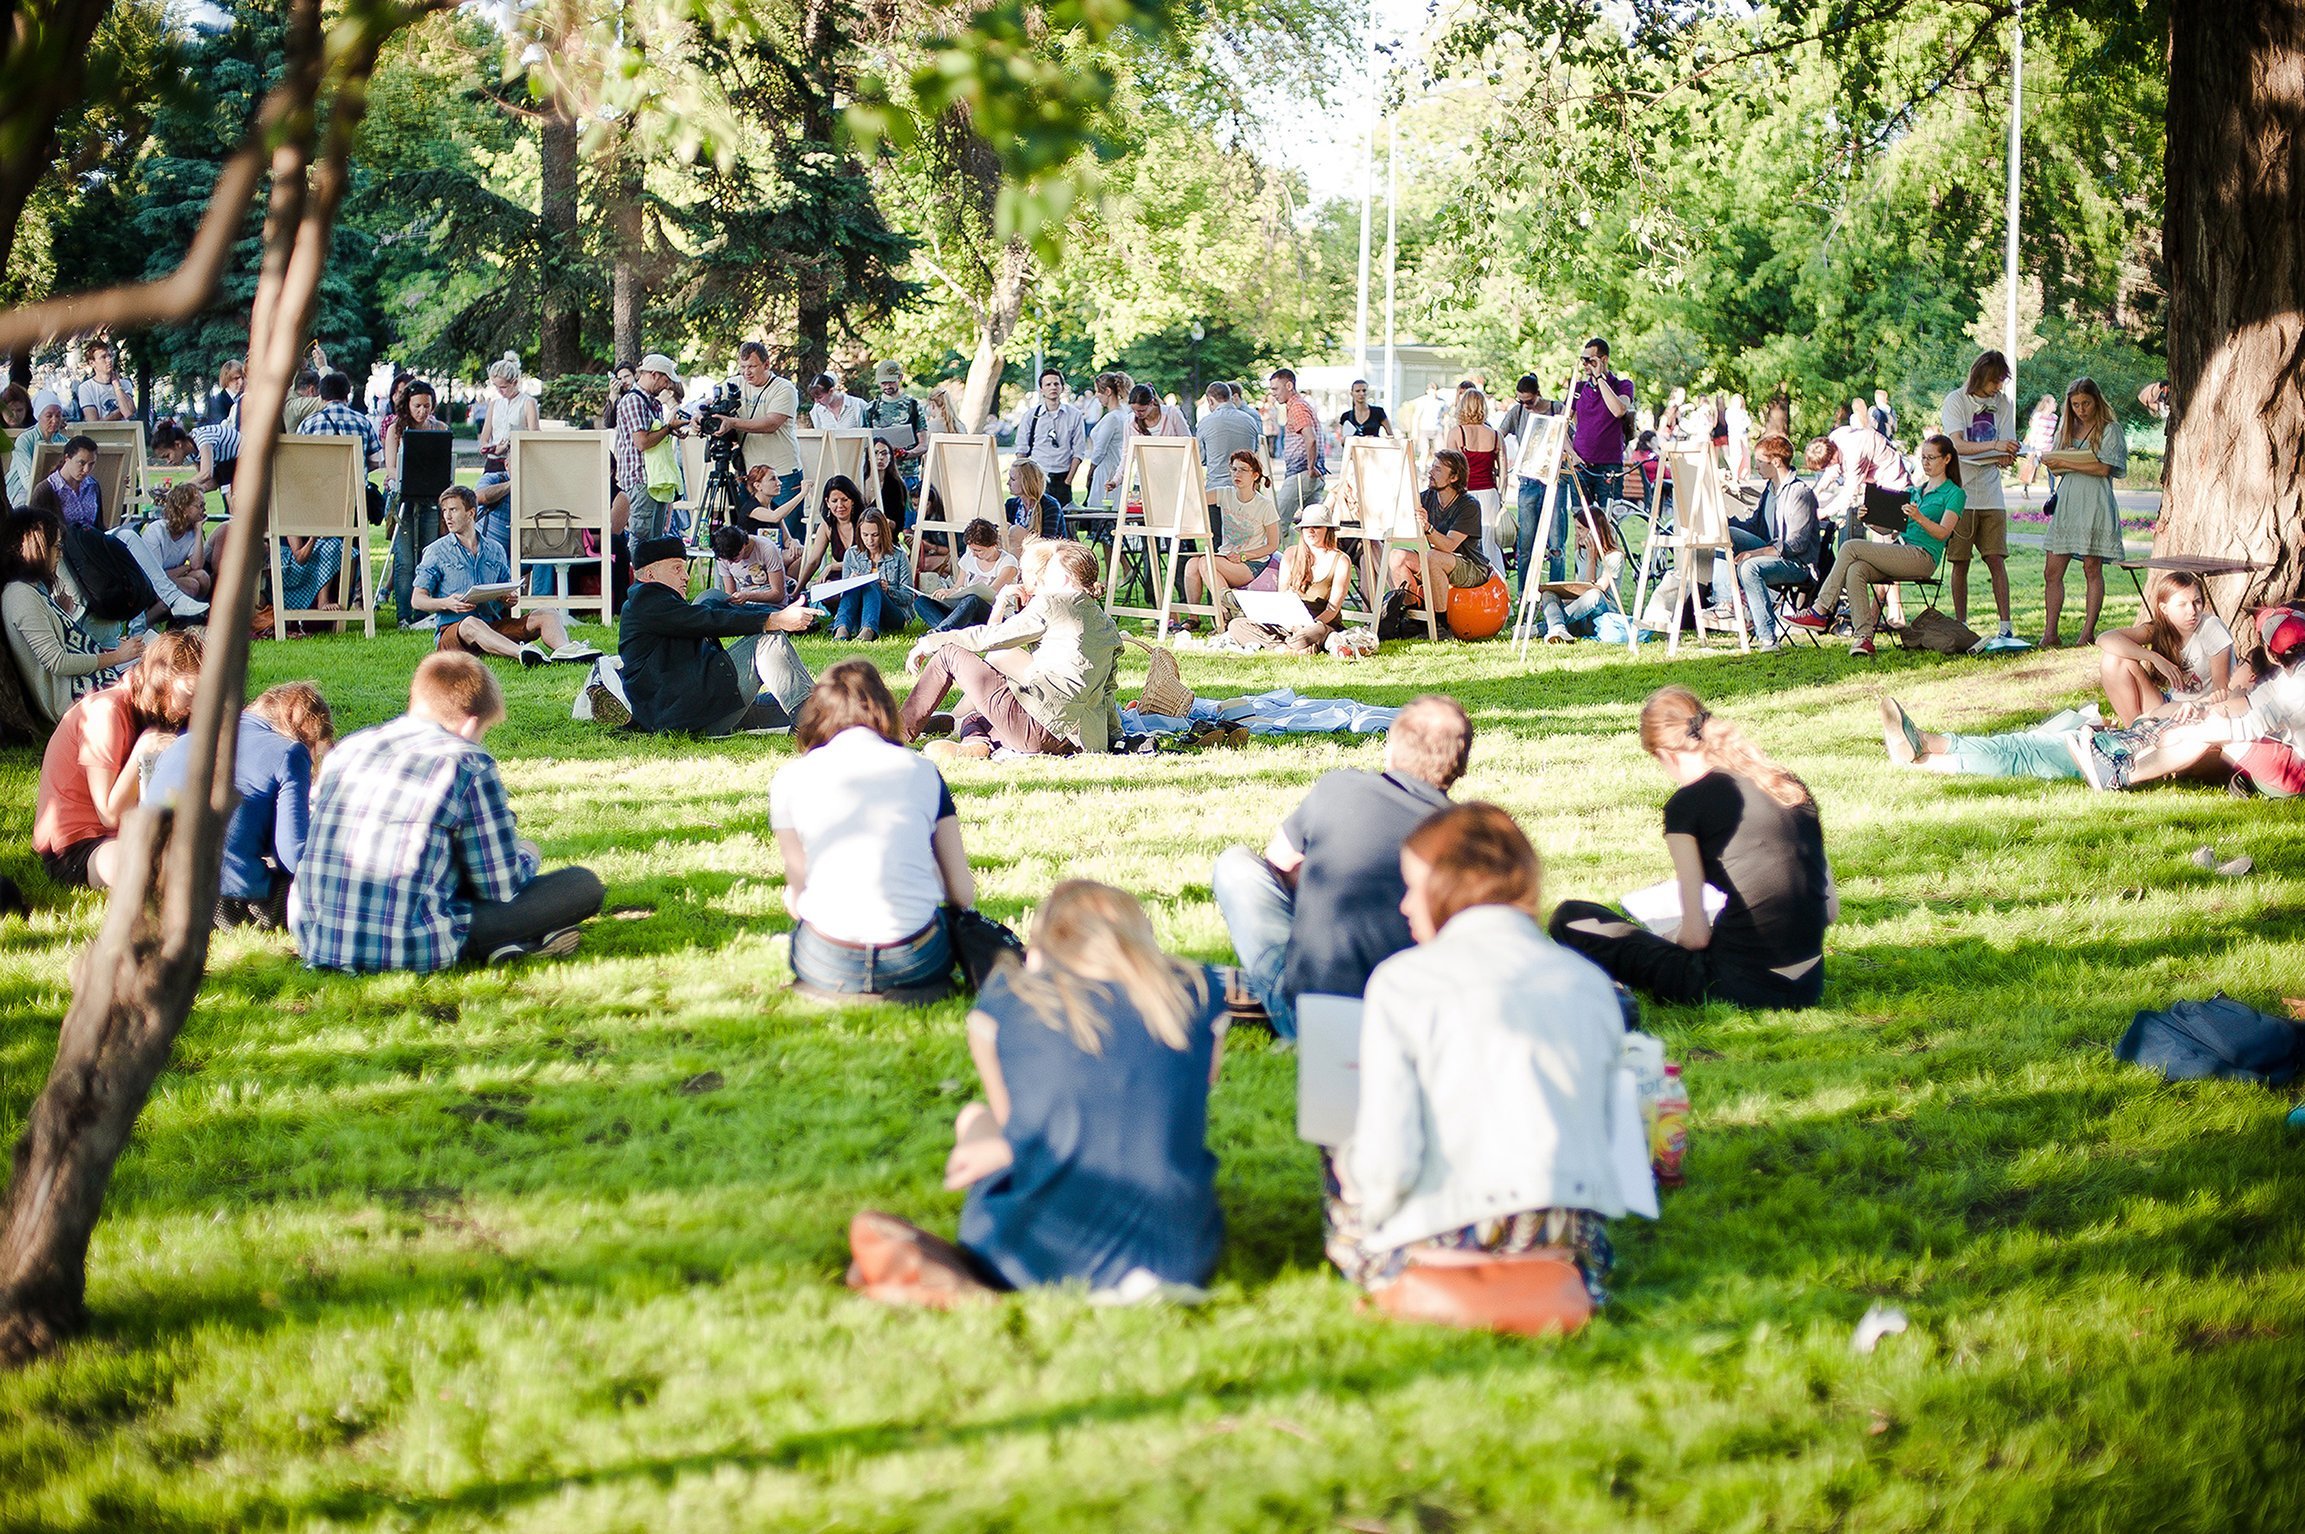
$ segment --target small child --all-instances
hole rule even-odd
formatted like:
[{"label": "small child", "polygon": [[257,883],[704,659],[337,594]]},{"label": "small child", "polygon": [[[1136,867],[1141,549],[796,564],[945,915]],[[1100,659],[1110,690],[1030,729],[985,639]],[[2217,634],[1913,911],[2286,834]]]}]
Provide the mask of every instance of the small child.
[{"label": "small child", "polygon": [[888,518],[877,509],[867,509],[856,519],[856,543],[843,558],[842,578],[877,575],[876,582],[841,594],[832,638],[870,643],[878,639],[884,624],[893,632],[903,630],[912,620],[913,593],[909,581],[910,571],[903,555],[893,548]]}]

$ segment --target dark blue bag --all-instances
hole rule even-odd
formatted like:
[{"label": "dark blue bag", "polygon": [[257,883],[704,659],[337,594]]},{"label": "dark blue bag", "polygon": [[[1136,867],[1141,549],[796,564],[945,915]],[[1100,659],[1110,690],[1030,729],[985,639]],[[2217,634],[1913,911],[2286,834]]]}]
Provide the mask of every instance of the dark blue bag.
[{"label": "dark blue bag", "polygon": [[2220,993],[2208,1001],[2179,1001],[2164,1011],[2140,1010],[2114,1051],[2116,1058],[2158,1071],[2168,1081],[2211,1078],[2252,1080],[2270,1086],[2286,1084],[2305,1066],[2305,1030],[2287,1020],[2256,1011]]}]

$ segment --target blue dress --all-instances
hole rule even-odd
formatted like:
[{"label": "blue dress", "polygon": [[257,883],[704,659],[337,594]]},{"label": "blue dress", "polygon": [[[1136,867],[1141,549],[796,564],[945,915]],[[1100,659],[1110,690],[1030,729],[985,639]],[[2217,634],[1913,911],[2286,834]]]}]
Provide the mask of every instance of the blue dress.
[{"label": "blue dress", "polygon": [[1208,1086],[1224,987],[1209,971],[1208,1001],[1189,1023],[1187,1048],[1173,1050],[1153,1036],[1118,987],[1092,986],[1107,1026],[1099,1055],[1081,1052],[1068,1032],[1048,1026],[1015,996],[1006,974],[997,974],[982,988],[976,1006],[997,1024],[997,1055],[1011,1101],[1005,1135],[1014,1153],[1013,1165],[976,1185],[968,1195],[959,1230],[961,1242],[1016,1288],[1079,1279],[1102,1289],[1140,1266],[1165,1281],[1201,1286],[1214,1271],[1224,1232],[1214,1188],[1217,1160],[1206,1144]]}]

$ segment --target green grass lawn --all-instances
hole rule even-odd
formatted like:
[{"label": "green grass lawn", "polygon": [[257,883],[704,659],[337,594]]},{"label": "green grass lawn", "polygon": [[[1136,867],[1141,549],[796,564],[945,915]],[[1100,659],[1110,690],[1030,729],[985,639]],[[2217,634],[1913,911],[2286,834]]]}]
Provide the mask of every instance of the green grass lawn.
[{"label": "green grass lawn", "polygon": [[[2109,1054],[2135,1008],[2222,989],[2265,1007],[2305,988],[2305,836],[2297,809],[2189,786],[2096,797],[2080,785],[1946,780],[1887,768],[1872,697],[1886,685],[1931,726],[2012,727],[2089,695],[2093,656],[1849,661],[1839,648],[1637,662],[1590,645],[1517,664],[1496,644],[1393,647],[1373,662],[1185,659],[1204,693],[1288,686],[1391,703],[1430,688],[1460,695],[1482,732],[1462,792],[1509,806],[1544,854],[1548,897],[1613,895],[1667,876],[1657,817],[1669,785],[1637,751],[1632,721],[1647,690],[1680,679],[1749,729],[1816,789],[1843,895],[1824,1007],[1800,1015],[1652,1008],[1695,1100],[1690,1179],[1655,1224],[1621,1222],[1615,1305],[1572,1340],[1502,1341],[1379,1321],[1321,1264],[1314,1153],[1293,1138],[1293,1062],[1261,1037],[1235,1039],[1212,1108],[1230,1245],[1205,1309],[1110,1312],[1056,1291],[949,1317],[881,1310],[842,1289],[845,1220],[870,1204],[949,1230],[960,1202],[938,1186],[951,1115],[973,1091],[958,1002],[919,1014],[794,1002],[774,936],[789,926],[767,827],[767,783],[790,743],[611,740],[567,719],[576,670],[503,671],[512,720],[492,737],[526,831],[606,878],[611,906],[574,960],[508,971],[352,980],[306,972],[281,937],[220,936],[208,987],[122,1163],[91,1260],[92,1335],[0,1385],[0,1529],[1394,1529],[2294,1529],[2305,1500],[2296,1410],[2305,1397],[2305,1146],[2282,1129],[2289,1096],[2235,1083],[2164,1086]],[[1314,739],[1205,755],[959,768],[952,777],[987,908],[1017,922],[1056,878],[1094,876],[1138,891],[1178,952],[1230,958],[1207,878],[1223,844],[1259,844],[1319,772],[1378,762],[1378,742]],[[35,762],[10,752],[1,862],[42,909],[0,929],[0,1125],[12,1140],[49,1064],[72,952],[96,929],[98,902],[58,895],[26,851]],[[421,643],[394,636],[258,646],[254,685],[317,673],[348,728],[394,713]],[[1903,1307],[1912,1329],[1859,1358],[1849,1333],[1875,1301]],[[2255,877],[2226,882],[2186,861],[2201,841],[2257,859]],[[2019,559],[2020,625],[2038,631],[2039,556]]]}]

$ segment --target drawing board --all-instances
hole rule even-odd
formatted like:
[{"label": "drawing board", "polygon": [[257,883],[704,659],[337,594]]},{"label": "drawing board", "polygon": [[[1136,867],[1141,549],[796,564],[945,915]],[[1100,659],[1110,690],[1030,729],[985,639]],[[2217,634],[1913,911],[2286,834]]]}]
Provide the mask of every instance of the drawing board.
[{"label": "drawing board", "polygon": [[[1190,438],[1140,436],[1131,439],[1122,477],[1122,513],[1115,525],[1105,599],[1107,614],[1153,618],[1164,632],[1172,613],[1182,612],[1209,617],[1221,626],[1225,613],[1212,603],[1190,604],[1173,599],[1186,544],[1199,544],[1198,552],[1213,552],[1217,544],[1209,519],[1209,498],[1202,472],[1198,443]],[[1144,568],[1157,587],[1154,604],[1150,609],[1120,605],[1120,583],[1125,547],[1132,539],[1144,544]]]},{"label": "drawing board", "polygon": [[1346,444],[1345,472],[1362,539],[1361,574],[1364,592],[1373,603],[1385,589],[1389,550],[1396,545],[1415,549],[1425,604],[1408,612],[1423,622],[1429,639],[1438,639],[1440,607],[1435,603],[1435,568],[1424,532],[1413,451],[1407,443],[1384,438],[1358,437]]},{"label": "drawing board", "polygon": [[[273,592],[273,638],[284,641],[290,621],[313,620],[337,622],[358,614],[368,637],[375,637],[374,581],[369,576],[365,486],[366,470],[363,442],[356,436],[317,434],[280,436],[272,447],[267,540]],[[289,608],[284,599],[285,539],[292,538],[340,538],[344,546],[338,565],[339,610]]]},{"label": "drawing board", "polygon": [[914,583],[918,583],[922,550],[931,533],[942,537],[951,568],[957,568],[961,535],[970,521],[981,517],[999,527],[1005,519],[997,447],[991,438],[975,434],[938,433],[929,435],[923,457],[918,513],[910,543],[910,559]]},{"label": "drawing board", "polygon": [[[602,623],[609,622],[613,589],[610,480],[614,432],[593,430],[510,432],[508,442],[510,552],[514,584],[526,591],[528,570],[542,564],[564,571],[557,594],[520,597],[523,607],[594,611]],[[597,560],[600,580],[597,595],[576,595],[566,574]],[[567,552],[568,534],[592,533],[591,553],[584,553],[581,538],[574,553]],[[549,537],[559,552],[538,548]]]},{"label": "drawing board", "polygon": [[[128,450],[116,443],[99,443],[94,473],[98,486],[101,527],[109,529],[120,524],[123,513],[123,498],[138,481],[131,475]],[[35,454],[32,484],[36,485],[54,472],[64,461],[66,444],[41,443]]]}]

